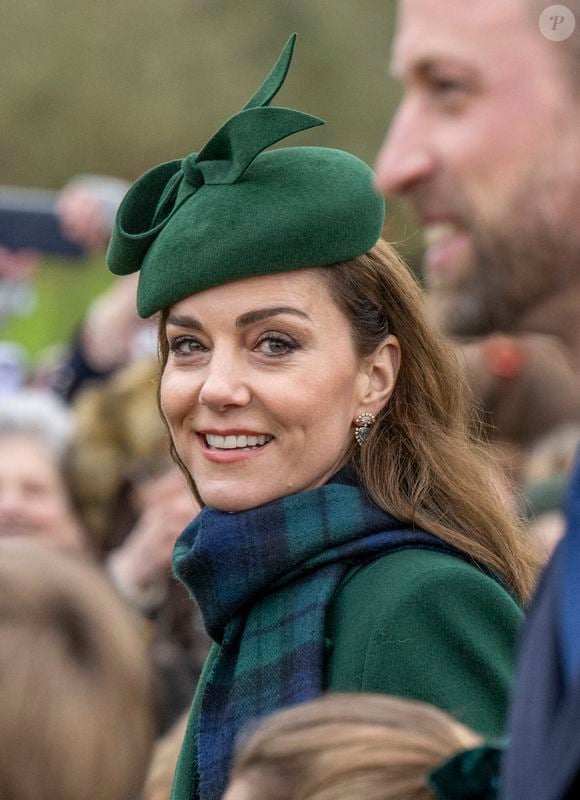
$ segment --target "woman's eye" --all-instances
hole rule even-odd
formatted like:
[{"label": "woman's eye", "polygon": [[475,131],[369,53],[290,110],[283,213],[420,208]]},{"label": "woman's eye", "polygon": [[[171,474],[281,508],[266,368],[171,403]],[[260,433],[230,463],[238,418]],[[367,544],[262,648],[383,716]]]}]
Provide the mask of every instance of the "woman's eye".
[{"label": "woman's eye", "polygon": [[284,337],[276,336],[268,336],[261,339],[258,344],[258,348],[260,352],[268,356],[279,356],[288,354],[297,348],[297,345],[291,340]]},{"label": "woman's eye", "polygon": [[195,354],[201,352],[205,349],[198,340],[190,337],[179,337],[169,342],[169,348],[171,352],[178,356],[185,356]]}]

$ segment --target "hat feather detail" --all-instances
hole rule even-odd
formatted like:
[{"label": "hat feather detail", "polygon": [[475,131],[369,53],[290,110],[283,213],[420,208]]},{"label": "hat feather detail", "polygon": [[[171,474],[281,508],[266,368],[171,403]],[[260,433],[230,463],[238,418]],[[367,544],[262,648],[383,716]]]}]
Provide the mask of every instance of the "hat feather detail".
[{"label": "hat feather detail", "polygon": [[260,107],[264,107],[268,106],[277,94],[284,83],[291,65],[297,37],[297,33],[293,33],[289,38],[284,48],[270,72],[257,91],[246,104],[243,110]]},{"label": "hat feather detail", "polygon": [[204,185],[232,184],[239,180],[258,155],[272,145],[296,133],[325,124],[323,119],[289,108],[269,106],[286,79],[292,60],[297,34],[292,34],[269,74],[255,94],[239,113],[228,120],[211,138],[199,153],[193,153],[181,160],[171,161],[151,169],[138,179],[129,190],[119,208],[113,233],[107,254],[107,263],[113,274],[126,275],[139,270],[150,246],[184,202]]},{"label": "hat feather detail", "polygon": [[237,181],[260,153],[272,145],[296,133],[325,124],[321,118],[283,107],[259,107],[242,111],[228,121],[212,138],[195,158],[188,157],[184,162],[183,171],[188,176],[188,165],[193,163],[203,175],[205,184],[231,184]]}]

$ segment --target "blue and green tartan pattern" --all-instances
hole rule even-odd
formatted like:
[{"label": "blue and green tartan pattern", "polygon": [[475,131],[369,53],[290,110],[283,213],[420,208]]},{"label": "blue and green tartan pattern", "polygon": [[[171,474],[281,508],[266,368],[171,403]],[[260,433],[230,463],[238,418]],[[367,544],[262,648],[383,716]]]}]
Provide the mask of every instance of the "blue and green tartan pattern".
[{"label": "blue and green tartan pattern", "polygon": [[247,724],[277,710],[315,698],[324,692],[324,629],[326,609],[345,573],[353,566],[402,548],[420,547],[462,556],[431,534],[406,527],[372,503],[359,486],[340,482],[340,472],[333,482],[313,491],[284,498],[255,509],[230,514],[207,508],[183,531],[174,551],[174,572],[198,601],[208,634],[221,646],[202,700],[197,746],[199,790],[201,800],[219,800],[225,788],[236,735]]}]

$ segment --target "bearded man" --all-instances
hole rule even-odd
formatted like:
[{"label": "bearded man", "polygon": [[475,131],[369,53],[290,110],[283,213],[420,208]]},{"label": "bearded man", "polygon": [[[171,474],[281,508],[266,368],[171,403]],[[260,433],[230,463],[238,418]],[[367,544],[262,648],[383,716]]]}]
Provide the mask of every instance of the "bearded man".
[{"label": "bearded man", "polygon": [[[377,182],[384,192],[410,199],[425,228],[426,248],[424,269],[441,327],[454,337],[476,391],[492,415],[502,437],[522,443],[563,421],[580,418],[580,231],[576,217],[580,212],[580,28],[580,0],[549,7],[537,0],[399,0],[399,16],[394,46],[393,69],[405,84],[405,93],[377,162]],[[580,459],[572,481],[567,514],[567,531],[545,571],[524,629],[509,726],[510,742],[500,778],[502,800],[578,800],[580,788]]]},{"label": "bearded man", "polygon": [[393,74],[402,80],[405,92],[377,161],[377,182],[384,193],[408,199],[424,229],[426,247],[423,268],[435,320],[453,339],[478,399],[500,438],[522,447],[564,422],[580,421],[580,190],[580,1],[567,2],[564,36],[576,11],[579,29],[564,41],[551,41],[559,32],[561,12],[546,12],[538,0],[400,0],[392,61]]}]

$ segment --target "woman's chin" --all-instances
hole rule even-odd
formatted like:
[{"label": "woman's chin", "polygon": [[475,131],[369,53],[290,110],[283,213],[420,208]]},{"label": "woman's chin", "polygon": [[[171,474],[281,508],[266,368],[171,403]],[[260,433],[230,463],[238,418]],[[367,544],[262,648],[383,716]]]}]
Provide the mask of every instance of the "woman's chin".
[{"label": "woman's chin", "polygon": [[256,508],[281,498],[288,494],[284,486],[275,486],[269,487],[262,485],[257,488],[255,481],[249,482],[235,482],[229,481],[209,483],[195,483],[201,498],[206,506],[232,514],[241,511],[247,511],[252,508]]},{"label": "woman's chin", "polygon": [[238,500],[221,496],[212,502],[206,502],[206,506],[218,511],[226,513],[237,513],[247,511],[262,505],[270,501],[267,500],[263,503],[259,501],[253,502],[246,500]]},{"label": "woman's chin", "polygon": [[232,482],[228,481],[218,485],[214,484],[203,486],[197,485],[198,491],[205,505],[222,512],[233,513],[245,511],[263,505],[284,495],[282,491],[277,493],[273,490],[269,492],[263,489],[257,493],[256,487],[243,484],[232,485]]}]

